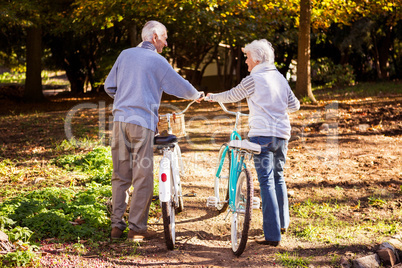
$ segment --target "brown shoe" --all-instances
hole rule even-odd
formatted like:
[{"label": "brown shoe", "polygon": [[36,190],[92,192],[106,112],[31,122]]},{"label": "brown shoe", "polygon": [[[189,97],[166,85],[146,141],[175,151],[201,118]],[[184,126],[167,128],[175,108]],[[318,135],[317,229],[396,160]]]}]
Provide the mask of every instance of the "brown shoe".
[{"label": "brown shoe", "polygon": [[141,232],[134,231],[130,229],[128,234],[128,238],[127,239],[132,241],[137,242],[141,241],[145,239],[150,239],[156,236],[157,233],[155,231],[151,231]]},{"label": "brown shoe", "polygon": [[123,230],[121,230],[121,229],[117,227],[113,227],[111,233],[111,238],[113,239],[117,239],[121,238],[122,234],[123,234]]},{"label": "brown shoe", "polygon": [[257,237],[255,238],[255,242],[259,244],[266,245],[274,246],[275,247],[280,245],[280,241],[269,241],[265,240],[265,237],[263,236],[261,237]]}]

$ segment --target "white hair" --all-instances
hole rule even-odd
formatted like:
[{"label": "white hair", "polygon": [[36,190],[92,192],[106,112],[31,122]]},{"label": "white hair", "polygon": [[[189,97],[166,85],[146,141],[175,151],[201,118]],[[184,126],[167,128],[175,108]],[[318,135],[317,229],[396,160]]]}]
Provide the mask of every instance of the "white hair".
[{"label": "white hair", "polygon": [[141,34],[143,42],[144,41],[151,41],[153,37],[154,33],[156,33],[159,39],[163,34],[167,33],[166,32],[166,27],[161,23],[157,21],[148,21],[144,26],[142,30],[142,34]]},{"label": "white hair", "polygon": [[274,48],[273,48],[271,43],[265,39],[261,39],[259,40],[255,40],[249,44],[248,44],[244,47],[243,52],[245,53],[249,52],[251,57],[253,61],[262,63],[266,62],[270,64],[274,64]]}]

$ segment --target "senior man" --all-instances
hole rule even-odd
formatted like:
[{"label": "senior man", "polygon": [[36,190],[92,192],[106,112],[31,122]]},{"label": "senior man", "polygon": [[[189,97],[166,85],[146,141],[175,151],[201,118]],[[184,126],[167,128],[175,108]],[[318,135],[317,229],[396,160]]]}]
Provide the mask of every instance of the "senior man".
[{"label": "senior man", "polygon": [[158,120],[158,111],[163,91],[180,98],[201,100],[202,95],[192,85],[175,71],[165,58],[159,55],[167,44],[167,29],[162,23],[155,21],[148,21],[142,29],[142,43],[136,47],[123,50],[118,57],[105,81],[105,90],[110,97],[114,98],[113,109],[114,120],[111,143],[113,164],[112,185],[112,207],[111,223],[112,227],[111,238],[116,239],[121,237],[127,225],[123,217],[128,205],[128,190],[132,184],[133,189],[128,220],[128,240],[138,241],[153,237],[156,233],[149,230],[147,225],[149,210],[153,193],[153,141]]},{"label": "senior man", "polygon": [[300,103],[293,93],[287,81],[274,65],[274,50],[270,42],[262,38],[247,45],[243,50],[247,57],[246,62],[250,74],[242,80],[240,84],[230,90],[217,94],[207,94],[210,100],[224,103],[231,102],[236,102],[246,98],[250,112],[249,117],[249,125],[250,129],[248,136],[250,141],[261,145],[261,154],[254,156],[254,162],[259,181],[262,201],[263,225],[264,236],[255,238],[256,243],[267,245],[278,246],[281,240],[281,233],[289,227],[289,214],[287,190],[283,172],[287,153],[287,147],[291,129],[288,112],[294,112],[300,108]]}]

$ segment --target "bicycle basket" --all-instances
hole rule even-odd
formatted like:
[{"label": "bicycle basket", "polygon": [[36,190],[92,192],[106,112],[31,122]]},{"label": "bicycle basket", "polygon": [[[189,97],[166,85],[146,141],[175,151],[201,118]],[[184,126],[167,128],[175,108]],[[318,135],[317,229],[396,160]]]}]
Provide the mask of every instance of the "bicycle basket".
[{"label": "bicycle basket", "polygon": [[[172,129],[172,134],[176,135],[178,137],[182,137],[186,135],[185,128],[185,123],[184,114],[180,114],[182,115],[172,115],[170,118],[170,125]],[[166,117],[163,117],[159,118],[158,126],[158,130],[161,135],[162,133],[163,132],[168,131],[168,122]]]}]

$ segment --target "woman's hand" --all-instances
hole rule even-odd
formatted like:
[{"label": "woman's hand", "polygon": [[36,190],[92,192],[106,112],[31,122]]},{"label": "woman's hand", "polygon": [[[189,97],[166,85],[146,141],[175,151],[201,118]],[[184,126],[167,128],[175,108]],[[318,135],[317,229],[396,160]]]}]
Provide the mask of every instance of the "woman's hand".
[{"label": "woman's hand", "polygon": [[211,93],[208,93],[206,97],[205,96],[205,100],[210,102],[214,102],[211,98],[210,100],[210,96],[214,94]]}]

